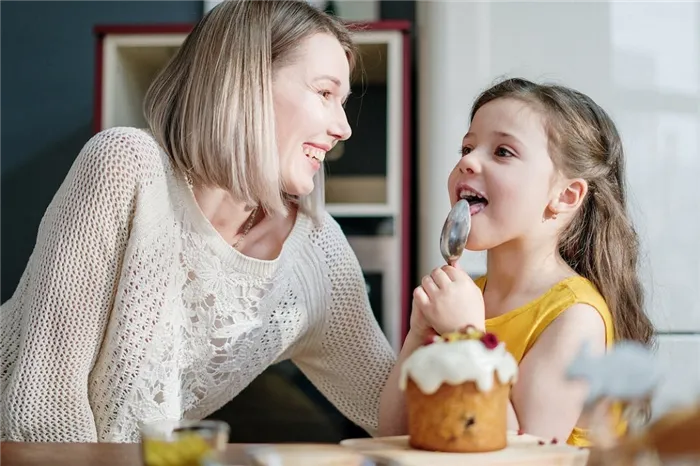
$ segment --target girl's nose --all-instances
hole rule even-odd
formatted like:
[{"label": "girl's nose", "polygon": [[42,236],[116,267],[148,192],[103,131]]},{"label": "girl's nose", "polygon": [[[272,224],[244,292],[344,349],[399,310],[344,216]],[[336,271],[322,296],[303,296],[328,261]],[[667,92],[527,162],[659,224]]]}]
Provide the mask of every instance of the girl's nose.
[{"label": "girl's nose", "polygon": [[480,163],[477,154],[473,151],[468,154],[462,157],[459,161],[458,166],[460,173],[465,174],[472,174],[479,173],[481,169]]}]

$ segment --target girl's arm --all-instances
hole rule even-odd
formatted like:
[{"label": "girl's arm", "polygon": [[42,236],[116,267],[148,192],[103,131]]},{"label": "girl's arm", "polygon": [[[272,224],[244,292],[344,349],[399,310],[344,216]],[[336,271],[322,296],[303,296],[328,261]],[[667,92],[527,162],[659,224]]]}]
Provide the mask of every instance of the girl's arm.
[{"label": "girl's arm", "polygon": [[584,341],[589,341],[591,354],[602,354],[606,347],[606,331],[604,322],[597,310],[587,304],[575,304],[566,310],[546,328],[520,363],[518,380],[512,390],[511,397],[514,413],[509,413],[509,428],[515,429],[519,428],[529,434],[546,438],[555,438],[562,442],[566,440],[577,423],[582,412],[587,393],[587,386],[585,382],[568,380],[565,376],[566,370],[575,357]]},{"label": "girl's arm", "polygon": [[405,396],[403,391],[399,387],[399,383],[401,367],[406,359],[418,348],[423,344],[423,339],[415,330],[410,330],[404,342],[396,364],[393,369],[382,392],[380,401],[379,420],[379,427],[378,436],[385,436],[402,435],[407,433],[407,414],[405,404]]}]

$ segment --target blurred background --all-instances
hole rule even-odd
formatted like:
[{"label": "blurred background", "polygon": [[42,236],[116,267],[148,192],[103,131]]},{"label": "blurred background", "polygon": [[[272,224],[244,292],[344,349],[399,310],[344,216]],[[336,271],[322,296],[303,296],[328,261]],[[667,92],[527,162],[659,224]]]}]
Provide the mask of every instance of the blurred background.
[{"label": "blurred background", "polygon": [[[354,136],[329,154],[326,165],[328,210],[341,224],[361,262],[374,312],[393,346],[398,350],[406,331],[411,291],[421,276],[442,263],[437,239],[449,208],[446,181],[467,128],[470,106],[477,94],[501,77],[518,76],[572,86],[591,96],[611,114],[621,132],[627,154],[632,214],[642,239],[644,280],[649,312],[659,332],[658,356],[668,375],[654,404],[657,410],[700,394],[700,194],[696,184],[700,179],[700,2],[673,2],[379,1],[312,1],[316,5],[348,21],[365,25],[356,35],[363,56],[364,72],[353,77],[354,93],[346,107]],[[143,126],[140,103],[149,82],[173,54],[192,25],[217,1],[4,1],[0,4],[1,160],[1,302],[11,297],[32,251],[41,217],[82,146],[96,132],[111,126]],[[231,441],[331,441],[367,435],[337,412],[291,364],[283,363],[270,368],[230,404],[211,416],[231,423]],[[468,252],[460,264],[474,276],[485,273],[485,256]]]}]

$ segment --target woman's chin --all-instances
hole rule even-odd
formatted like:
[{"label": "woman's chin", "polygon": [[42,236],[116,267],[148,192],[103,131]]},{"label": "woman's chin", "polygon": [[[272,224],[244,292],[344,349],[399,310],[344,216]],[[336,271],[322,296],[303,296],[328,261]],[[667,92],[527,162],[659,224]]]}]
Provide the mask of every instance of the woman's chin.
[{"label": "woman's chin", "polygon": [[301,197],[306,196],[312,193],[315,186],[313,180],[309,180],[308,182],[302,183],[296,183],[286,186],[284,191],[287,195]]}]

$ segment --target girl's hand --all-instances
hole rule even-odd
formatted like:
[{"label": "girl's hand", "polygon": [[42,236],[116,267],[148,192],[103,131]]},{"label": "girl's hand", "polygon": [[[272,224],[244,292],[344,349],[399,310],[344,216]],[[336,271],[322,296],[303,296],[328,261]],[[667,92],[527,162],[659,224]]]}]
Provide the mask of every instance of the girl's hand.
[{"label": "girl's hand", "polygon": [[431,328],[439,334],[458,330],[469,324],[483,330],[485,326],[485,308],[482,292],[467,273],[460,268],[446,265],[432,271],[430,275],[423,277],[421,285],[414,290],[411,321],[411,328],[423,335],[427,336]]}]

